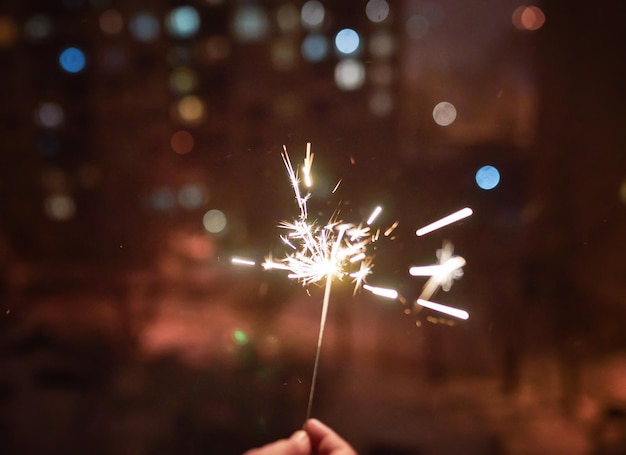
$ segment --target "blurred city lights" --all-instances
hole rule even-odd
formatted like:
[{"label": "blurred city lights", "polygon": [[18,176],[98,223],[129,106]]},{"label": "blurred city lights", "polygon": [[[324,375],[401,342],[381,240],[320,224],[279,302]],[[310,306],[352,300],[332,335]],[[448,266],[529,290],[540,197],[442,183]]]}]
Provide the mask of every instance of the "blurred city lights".
[{"label": "blurred city lights", "polygon": [[156,40],[160,32],[160,24],[156,15],[150,12],[141,12],[132,17],[129,24],[129,29],[132,36],[139,41],[144,42],[150,42]]},{"label": "blurred city lights", "polygon": [[44,210],[47,216],[58,221],[62,221],[70,219],[74,216],[76,208],[74,201],[70,196],[63,194],[54,194],[46,198],[44,202]]},{"label": "blurred city lights", "polygon": [[359,49],[360,43],[360,38],[358,34],[355,30],[348,28],[340,30],[335,37],[335,46],[338,52],[345,55],[349,55],[355,53]]},{"label": "blurred city lights", "polygon": [[176,203],[176,197],[172,189],[168,187],[159,187],[154,189],[151,195],[151,206],[154,210],[158,211],[163,212],[171,210],[175,207]]},{"label": "blurred city lights", "polygon": [[200,185],[196,184],[186,184],[179,189],[178,196],[178,202],[180,206],[186,209],[191,210],[196,209],[200,207],[206,202],[207,198],[207,192],[206,188]]},{"label": "blurred city lights", "polygon": [[373,34],[370,38],[369,45],[369,51],[372,57],[379,58],[388,58],[392,56],[395,49],[395,45],[393,37],[391,33],[385,30],[379,30]]},{"label": "blurred city lights", "polygon": [[257,41],[265,37],[269,32],[270,25],[269,20],[263,8],[259,6],[251,4],[246,4],[238,7],[235,13],[234,20],[234,30],[235,34],[240,41]]},{"label": "blurred city lights", "polygon": [[24,26],[24,30],[26,37],[34,41],[39,41],[44,39],[51,35],[53,30],[53,26],[52,22],[49,17],[43,14],[38,14],[29,18],[26,22]]},{"label": "blurred city lights", "polygon": [[6,16],[2,15],[0,18],[0,47],[8,47],[13,45],[17,41],[18,35],[18,28],[16,23],[10,16]]},{"label": "blurred city lights", "polygon": [[166,24],[167,29],[171,35],[177,38],[188,38],[194,36],[199,31],[200,25],[200,17],[197,10],[191,6],[182,6],[174,9],[167,15]]},{"label": "blurred city lights", "polygon": [[86,62],[86,58],[84,53],[79,49],[75,47],[69,47],[62,51],[59,57],[59,62],[63,70],[70,73],[77,73],[81,71],[85,68]]},{"label": "blurred city lights", "polygon": [[213,62],[225,59],[230,55],[230,42],[227,36],[222,36],[216,35],[210,37],[206,39],[203,45],[204,55],[209,62]]},{"label": "blurred city lights", "polygon": [[180,155],[188,154],[193,150],[195,142],[193,136],[187,131],[181,130],[175,132],[172,136],[170,142],[171,147],[174,152]]},{"label": "blurred city lights", "polygon": [[321,28],[324,22],[325,16],[325,9],[322,3],[316,0],[309,0],[302,6],[301,13],[301,20],[304,27],[310,30],[315,30]]},{"label": "blurred city lights", "polygon": [[377,91],[371,94],[369,100],[369,108],[371,113],[378,117],[384,117],[390,114],[393,109],[394,104],[393,99],[391,95],[388,91],[384,91],[380,90],[382,91]]},{"label": "blurred city lights", "polygon": [[536,6],[520,6],[515,9],[512,15],[512,22],[515,27],[520,30],[533,31],[537,30],[544,25],[546,19],[542,10]]},{"label": "blurred city lights", "polygon": [[451,124],[455,121],[457,113],[455,106],[451,103],[447,102],[440,102],[434,107],[432,115],[435,122],[436,123],[441,126],[447,126]]},{"label": "blurred city lights", "polygon": [[282,4],[278,9],[276,13],[276,18],[279,29],[284,33],[289,33],[297,31],[299,27],[300,23],[300,17],[298,8],[293,4]]},{"label": "blurred city lights", "polygon": [[328,39],[324,35],[318,34],[313,34],[307,36],[303,41],[301,51],[304,58],[311,62],[317,62],[321,61],[327,57],[329,48]]},{"label": "blurred city lights", "polygon": [[122,32],[124,23],[122,15],[119,11],[113,9],[109,9],[101,14],[99,18],[99,24],[100,28],[105,34],[112,35],[116,35]]},{"label": "blurred city lights", "polygon": [[430,28],[430,24],[427,18],[422,15],[418,14],[414,14],[408,18],[405,24],[405,29],[409,37],[413,39],[420,39],[426,36]]},{"label": "blurred city lights", "polygon": [[298,52],[294,40],[290,39],[277,39],[272,43],[271,50],[271,55],[273,66],[279,70],[290,70],[295,64]]},{"label": "blurred city lights", "polygon": [[57,128],[63,124],[65,118],[63,109],[59,104],[52,102],[47,102],[41,104],[37,110],[36,109],[35,119],[38,124],[43,127],[52,129]]},{"label": "blurred city lights", "polygon": [[205,104],[200,98],[194,95],[187,95],[177,102],[176,109],[177,116],[181,123],[191,126],[199,124],[204,119],[205,113]]},{"label": "blurred city lights", "polygon": [[223,232],[227,225],[227,219],[224,213],[217,209],[213,209],[206,212],[203,217],[203,225],[205,229],[209,232],[213,234],[218,234]]},{"label": "blurred city lights", "polygon": [[485,165],[477,171],[475,176],[475,180],[478,186],[482,189],[486,190],[490,190],[494,188],[499,184],[500,180],[500,174],[497,168],[493,166],[489,165]]},{"label": "blurred city lights", "polygon": [[340,89],[348,91],[351,90],[355,90],[364,85],[366,72],[364,66],[360,61],[352,59],[346,59],[337,63],[334,75],[336,84]]},{"label": "blurred city lights", "polygon": [[196,73],[191,69],[187,67],[178,67],[170,74],[170,88],[175,94],[182,95],[190,93],[197,88],[198,80]]},{"label": "blurred city lights", "polygon": [[390,9],[389,8],[389,4],[384,0],[369,0],[366,6],[366,16],[371,22],[378,23],[382,22],[388,17]]},{"label": "blurred city lights", "polygon": [[237,330],[233,331],[232,336],[233,340],[239,345],[244,345],[248,343],[249,339],[246,333],[242,330]]}]

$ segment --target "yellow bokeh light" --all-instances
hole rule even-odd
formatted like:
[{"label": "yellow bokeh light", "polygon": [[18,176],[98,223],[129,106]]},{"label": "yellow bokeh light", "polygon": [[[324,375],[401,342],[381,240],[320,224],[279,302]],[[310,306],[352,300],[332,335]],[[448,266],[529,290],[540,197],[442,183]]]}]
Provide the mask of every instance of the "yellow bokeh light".
[{"label": "yellow bokeh light", "polygon": [[172,91],[178,94],[188,94],[196,89],[198,80],[195,72],[189,68],[185,67],[181,67],[175,69],[170,76],[170,87]]},{"label": "yellow bokeh light", "polygon": [[202,122],[205,116],[205,110],[206,112],[205,103],[200,98],[194,95],[188,95],[179,100],[176,106],[176,113],[181,123],[189,125],[196,125]]}]

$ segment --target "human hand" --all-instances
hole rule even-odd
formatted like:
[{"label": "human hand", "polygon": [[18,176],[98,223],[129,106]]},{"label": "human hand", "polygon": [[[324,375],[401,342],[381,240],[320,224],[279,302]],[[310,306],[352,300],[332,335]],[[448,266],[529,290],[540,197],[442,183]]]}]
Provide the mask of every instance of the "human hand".
[{"label": "human hand", "polygon": [[309,419],[305,424],[304,428],[308,435],[313,454],[322,455],[357,455],[356,451],[348,443],[329,427],[316,419]]},{"label": "human hand", "polygon": [[301,430],[296,432],[288,439],[282,439],[258,448],[247,451],[244,455],[357,455],[353,448],[343,439],[329,427],[316,419],[309,419],[304,426],[304,431]]},{"label": "human hand", "polygon": [[288,439],[282,439],[258,448],[249,450],[244,453],[244,455],[311,455],[311,445],[309,436],[305,431],[301,430],[296,432]]}]

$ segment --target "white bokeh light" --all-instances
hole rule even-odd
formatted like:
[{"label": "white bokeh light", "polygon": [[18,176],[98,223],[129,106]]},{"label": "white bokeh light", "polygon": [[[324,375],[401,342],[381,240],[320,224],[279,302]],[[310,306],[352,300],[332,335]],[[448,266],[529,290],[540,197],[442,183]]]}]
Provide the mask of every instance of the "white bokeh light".
[{"label": "white bokeh light", "polygon": [[456,108],[452,103],[448,102],[440,102],[434,107],[433,112],[433,118],[436,123],[441,126],[448,126],[454,122],[456,118],[457,114]]}]

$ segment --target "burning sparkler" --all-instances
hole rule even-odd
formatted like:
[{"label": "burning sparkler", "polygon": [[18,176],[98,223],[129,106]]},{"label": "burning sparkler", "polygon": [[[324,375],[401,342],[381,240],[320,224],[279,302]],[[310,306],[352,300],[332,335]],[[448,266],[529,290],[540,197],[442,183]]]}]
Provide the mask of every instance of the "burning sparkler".
[{"label": "burning sparkler", "polygon": [[[352,278],[355,293],[363,285],[373,266],[373,258],[368,252],[368,246],[378,239],[380,230],[372,230],[371,226],[382,211],[382,207],[376,207],[365,223],[355,224],[342,222],[336,212],[324,226],[308,219],[307,202],[311,196],[309,192],[302,194],[300,187],[303,182],[309,189],[312,185],[311,168],[314,156],[308,143],[304,162],[302,169],[303,177],[301,181],[291,162],[285,146],[282,156],[300,211],[299,217],[292,222],[282,221],[279,226],[287,232],[281,238],[285,245],[292,250],[282,259],[267,258],[263,264],[265,270],[277,269],[289,272],[288,277],[297,280],[304,286],[325,282],[325,287],[315,361],[306,418],[310,418],[320,356],[333,279],[342,280],[347,277]],[[385,231],[384,235],[389,236],[397,224]]]}]

